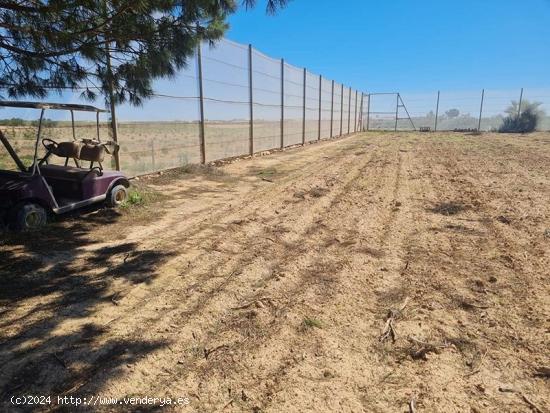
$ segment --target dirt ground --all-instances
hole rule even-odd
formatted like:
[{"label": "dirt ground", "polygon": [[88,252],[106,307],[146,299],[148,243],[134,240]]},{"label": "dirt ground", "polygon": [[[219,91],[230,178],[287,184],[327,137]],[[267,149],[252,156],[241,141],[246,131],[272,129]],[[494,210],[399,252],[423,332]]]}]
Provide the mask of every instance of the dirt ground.
[{"label": "dirt ground", "polygon": [[[169,411],[330,412],[550,412],[549,362],[550,358],[550,134],[469,136],[460,134],[368,133],[207,168],[196,168],[138,180],[135,184],[146,194],[144,203],[116,211],[103,209],[66,217],[39,234],[3,235],[0,254],[0,411],[74,409],[55,405],[18,407],[9,403],[12,395],[37,395],[188,397],[190,405],[164,408]],[[138,408],[121,405],[89,408],[95,411],[134,411]],[[161,408],[143,406],[139,411],[157,411]]]}]

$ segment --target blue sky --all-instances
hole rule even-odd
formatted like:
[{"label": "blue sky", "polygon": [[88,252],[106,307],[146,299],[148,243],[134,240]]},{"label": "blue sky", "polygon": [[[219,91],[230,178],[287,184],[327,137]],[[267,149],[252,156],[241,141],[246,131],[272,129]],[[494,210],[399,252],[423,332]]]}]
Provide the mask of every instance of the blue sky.
[{"label": "blue sky", "polygon": [[[463,113],[478,114],[481,91],[485,87],[484,115],[490,116],[502,113],[512,100],[519,98],[520,87],[525,88],[524,98],[544,102],[543,108],[550,114],[550,0],[477,0],[452,1],[438,0],[388,0],[384,1],[352,0],[336,2],[328,0],[294,0],[274,16],[265,15],[265,0],[258,0],[258,7],[248,11],[243,9],[229,18],[230,28],[226,37],[243,45],[250,43],[258,50],[274,58],[284,57],[288,63],[365,92],[400,92],[411,114],[420,116],[435,109],[437,90],[441,90],[441,111],[456,107]],[[222,42],[213,49],[203,47],[205,96],[211,98],[248,101],[247,47]],[[120,120],[198,120],[198,105],[196,100],[159,99],[148,100],[142,109],[122,105],[118,111]],[[278,62],[255,59],[255,70],[270,72],[273,78],[256,75],[255,85],[273,92],[255,91],[255,99],[276,106],[280,103]],[[196,66],[192,58],[188,69],[175,79],[165,79],[155,82],[155,90],[162,94],[182,96],[197,96]],[[226,105],[208,102],[206,106],[206,117],[212,119],[246,119],[249,108],[245,105]],[[395,107],[395,97],[376,97],[373,106],[378,110],[392,112]],[[257,110],[258,117],[278,118],[279,108]],[[49,97],[53,101],[78,101],[78,94]],[[2,115],[36,118],[36,112],[12,114],[5,109]],[[301,97],[302,86],[287,85],[287,92]],[[301,99],[287,98],[286,104],[301,106]],[[67,114],[51,112],[47,116],[61,118]],[[233,87],[215,80],[239,84]],[[288,71],[285,76],[290,79],[293,71]],[[295,81],[302,82],[299,71]]]},{"label": "blue sky", "polygon": [[284,57],[288,62],[335,79],[362,90],[422,92],[436,90],[476,90],[484,87],[496,89],[537,88],[550,86],[550,0],[476,0],[455,1],[435,0],[391,0],[383,1],[351,0],[338,2],[327,0],[294,0],[275,16],[265,16],[265,1],[258,0],[258,7],[251,11],[242,10],[230,18],[231,27],[226,37],[241,43],[252,43],[254,47],[273,57]]}]

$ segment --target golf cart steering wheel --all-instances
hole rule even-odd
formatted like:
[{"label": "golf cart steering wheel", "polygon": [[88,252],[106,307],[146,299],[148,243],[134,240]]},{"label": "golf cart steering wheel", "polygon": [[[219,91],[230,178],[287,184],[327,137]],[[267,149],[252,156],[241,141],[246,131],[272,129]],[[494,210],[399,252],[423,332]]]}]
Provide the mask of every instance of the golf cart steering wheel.
[{"label": "golf cart steering wheel", "polygon": [[48,159],[53,150],[54,150],[58,147],[58,143],[57,142],[53,140],[48,138],[44,138],[41,142],[46,150],[46,153],[44,157],[39,161],[38,165],[40,166],[45,163],[48,164]]},{"label": "golf cart steering wheel", "polygon": [[58,144],[57,142],[53,140],[48,138],[45,138],[41,141],[44,147],[47,151],[51,151],[51,149],[53,149],[57,148]]}]

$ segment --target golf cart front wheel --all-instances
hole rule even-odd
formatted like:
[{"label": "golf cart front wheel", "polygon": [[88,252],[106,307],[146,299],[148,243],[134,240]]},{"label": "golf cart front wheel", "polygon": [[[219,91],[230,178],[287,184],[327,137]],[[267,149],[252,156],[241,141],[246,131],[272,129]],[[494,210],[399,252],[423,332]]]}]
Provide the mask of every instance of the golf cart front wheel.
[{"label": "golf cart front wheel", "polygon": [[46,210],[40,205],[32,203],[28,203],[20,206],[16,209],[14,219],[14,226],[17,231],[22,231],[24,232],[37,230],[45,226],[47,223],[48,218]]},{"label": "golf cart front wheel", "polygon": [[128,193],[126,187],[123,185],[115,185],[110,192],[107,197],[107,204],[111,207],[117,207],[121,205],[128,200]]}]

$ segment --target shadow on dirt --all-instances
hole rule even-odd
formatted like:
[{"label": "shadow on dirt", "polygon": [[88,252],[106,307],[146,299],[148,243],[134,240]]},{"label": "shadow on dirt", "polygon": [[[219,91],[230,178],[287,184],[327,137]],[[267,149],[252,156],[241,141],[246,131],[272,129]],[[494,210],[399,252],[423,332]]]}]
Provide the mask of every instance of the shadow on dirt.
[{"label": "shadow on dirt", "polygon": [[443,215],[449,216],[458,214],[468,209],[468,207],[461,203],[457,202],[441,202],[428,209],[430,212]]},{"label": "shadow on dirt", "polygon": [[221,168],[215,165],[211,164],[202,165],[198,164],[188,164],[188,165],[178,168],[171,169],[142,178],[143,182],[153,185],[167,185],[184,180],[196,179],[199,178],[207,181],[220,182],[230,182],[235,180],[235,177],[228,174]]},{"label": "shadow on dirt", "polygon": [[164,341],[145,341],[137,339],[107,339],[108,324],[83,323],[82,318],[93,316],[99,305],[117,305],[117,298],[128,285],[151,282],[155,276],[156,267],[166,261],[171,255],[163,251],[140,249],[133,243],[123,243],[112,246],[96,248],[95,245],[110,239],[105,231],[116,232],[121,213],[113,210],[101,210],[83,217],[69,217],[37,233],[17,234],[3,234],[0,243],[0,363],[0,410],[13,411],[13,406],[7,404],[11,396],[21,394],[46,394],[57,395],[75,392],[93,378],[94,386],[101,387],[95,376],[98,371],[108,369],[116,375],[130,363],[165,345]]}]

